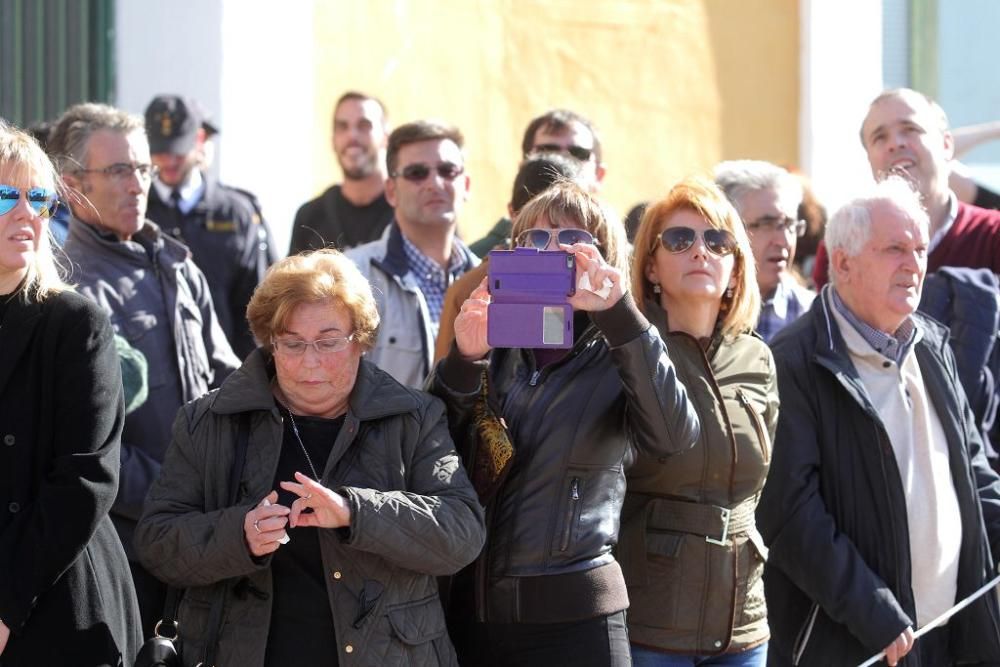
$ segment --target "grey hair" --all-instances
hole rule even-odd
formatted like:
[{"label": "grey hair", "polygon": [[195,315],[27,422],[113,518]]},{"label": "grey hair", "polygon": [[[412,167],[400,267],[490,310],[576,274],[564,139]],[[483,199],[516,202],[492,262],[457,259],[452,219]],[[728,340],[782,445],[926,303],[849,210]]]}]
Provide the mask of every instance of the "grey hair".
[{"label": "grey hair", "polygon": [[105,104],[85,103],[75,105],[66,110],[57,121],[50,138],[48,149],[60,174],[70,173],[83,167],[86,163],[86,153],[90,137],[97,131],[108,130],[124,134],[130,134],[136,131],[145,132],[145,126],[142,118]]},{"label": "grey hair", "polygon": [[774,189],[782,203],[787,203],[790,209],[797,209],[803,198],[803,188],[801,182],[786,170],[772,163],[758,160],[735,160],[720,162],[714,169],[714,181],[742,216],[742,200],[748,193],[768,189]]},{"label": "grey hair", "polygon": [[[851,200],[839,208],[827,222],[824,240],[831,261],[835,250],[839,249],[851,257],[858,255],[871,237],[872,211],[878,204],[890,204],[926,230],[929,226],[929,217],[921,202],[919,195],[905,179],[896,175],[891,175],[885,179],[874,184],[866,194]],[[835,273],[830,270],[830,281],[835,283]]]}]

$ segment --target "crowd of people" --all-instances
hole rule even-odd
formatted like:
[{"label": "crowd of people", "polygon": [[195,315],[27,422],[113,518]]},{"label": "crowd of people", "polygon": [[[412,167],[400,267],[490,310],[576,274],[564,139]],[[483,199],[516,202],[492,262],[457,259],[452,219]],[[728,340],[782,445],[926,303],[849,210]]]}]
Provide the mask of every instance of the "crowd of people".
[{"label": "crowd of people", "polygon": [[[0,121],[0,453],[5,473],[0,487],[0,665],[153,665],[152,651],[175,650],[182,665],[738,666],[857,665],[874,656],[907,667],[1000,664],[1000,605],[994,590],[1000,546],[998,386],[1000,307],[1000,198],[967,178],[943,109],[916,90],[880,93],[858,124],[874,183],[827,218],[801,175],[753,158],[721,162],[710,175],[686,177],[621,220],[601,200],[606,172],[598,130],[580,113],[559,108],[534,117],[524,132],[508,210],[481,240],[458,235],[470,186],[460,129],[437,120],[392,125],[378,98],[351,90],[333,110],[332,143],[344,179],[298,209],[284,260],[253,194],[218,182],[208,168],[218,127],[195,99],[158,95],[140,118],[106,104],[78,103],[32,135]],[[500,348],[490,333],[507,311],[491,308],[490,251],[516,248],[564,252],[577,283],[565,300],[567,343]]]}]

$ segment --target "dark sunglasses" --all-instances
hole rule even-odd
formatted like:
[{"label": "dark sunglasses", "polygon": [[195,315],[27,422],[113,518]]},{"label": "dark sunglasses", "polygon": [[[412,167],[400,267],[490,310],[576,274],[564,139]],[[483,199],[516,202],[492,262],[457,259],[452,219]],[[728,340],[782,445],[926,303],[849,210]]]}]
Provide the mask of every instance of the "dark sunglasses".
[{"label": "dark sunglasses", "polygon": [[0,185],[0,215],[6,214],[15,208],[23,192],[30,207],[34,210],[36,214],[44,218],[51,218],[54,214],[58,205],[58,195],[53,191],[41,188],[20,189],[9,185]]},{"label": "dark sunglasses", "polygon": [[568,228],[564,229],[528,229],[520,234],[517,240],[518,247],[531,247],[544,251],[550,244],[554,236],[560,244],[571,245],[578,243],[583,243],[598,246],[598,241],[588,231],[581,229]]},{"label": "dark sunglasses", "polygon": [[[694,245],[697,235],[697,231],[689,227],[680,226],[664,229],[659,238],[661,245],[670,253],[683,253]],[[737,246],[736,238],[729,232],[721,229],[710,228],[702,231],[702,238],[707,249],[715,255],[724,256],[735,253]]]},{"label": "dark sunglasses", "polygon": [[540,144],[533,147],[532,152],[548,152],[567,153],[578,160],[584,162],[588,161],[593,153],[593,149],[590,149],[575,145],[564,146],[557,144]]},{"label": "dark sunglasses", "polygon": [[[406,180],[416,183],[422,182],[430,176],[431,172],[431,167],[422,163],[413,163],[406,166],[392,174],[392,177],[400,176]],[[448,162],[441,162],[434,169],[439,177],[445,180],[450,181],[455,179],[463,173],[464,167]]]}]

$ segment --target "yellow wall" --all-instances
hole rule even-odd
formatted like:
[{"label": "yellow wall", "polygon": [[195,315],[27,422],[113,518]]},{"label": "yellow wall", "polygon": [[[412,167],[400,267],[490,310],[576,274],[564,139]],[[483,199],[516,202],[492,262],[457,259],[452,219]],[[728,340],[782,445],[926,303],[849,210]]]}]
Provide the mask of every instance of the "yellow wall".
[{"label": "yellow wall", "polygon": [[707,169],[721,159],[756,158],[791,164],[798,160],[798,0],[500,0],[384,0],[320,2],[315,7],[316,56],[313,178],[317,192],[341,177],[330,149],[330,116],[334,100],[346,89],[360,89],[384,99],[394,124],[431,116],[457,124],[466,137],[473,196],[459,225],[464,238],[476,240],[505,211],[517,165],[522,131],[531,118],[554,106],[571,108],[594,120],[601,134],[608,171],[604,191],[607,201],[624,214],[635,202],[660,196],[682,175]]}]

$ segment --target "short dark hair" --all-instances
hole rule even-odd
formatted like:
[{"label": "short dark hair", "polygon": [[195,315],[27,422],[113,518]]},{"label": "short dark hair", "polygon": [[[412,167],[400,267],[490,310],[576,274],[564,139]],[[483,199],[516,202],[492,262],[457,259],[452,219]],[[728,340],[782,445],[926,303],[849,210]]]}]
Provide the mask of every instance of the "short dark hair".
[{"label": "short dark hair", "polygon": [[333,109],[334,116],[343,102],[350,100],[356,100],[360,102],[369,101],[374,101],[380,108],[382,112],[383,121],[387,121],[388,117],[388,112],[386,107],[382,100],[374,96],[354,90],[349,90],[341,95],[337,100]]},{"label": "short dark hair", "polygon": [[464,137],[457,128],[439,121],[427,120],[421,120],[402,125],[392,131],[388,139],[386,162],[388,172],[391,178],[395,173],[397,165],[399,152],[404,146],[425,141],[438,140],[450,140],[461,149],[464,144]]},{"label": "short dark hair", "polygon": [[534,147],[534,136],[540,128],[556,134],[569,130],[573,122],[579,123],[589,130],[593,138],[593,147],[595,160],[598,165],[602,164],[602,149],[599,136],[594,126],[589,120],[573,111],[565,109],[553,109],[532,120],[528,125],[524,133],[522,141],[522,155],[526,157]]},{"label": "short dark hair", "polygon": [[558,182],[564,180],[574,180],[578,177],[580,170],[579,162],[558,153],[549,153],[539,154],[535,153],[528,156],[521,164],[515,178],[510,202],[511,212],[514,216],[534,197]]}]

